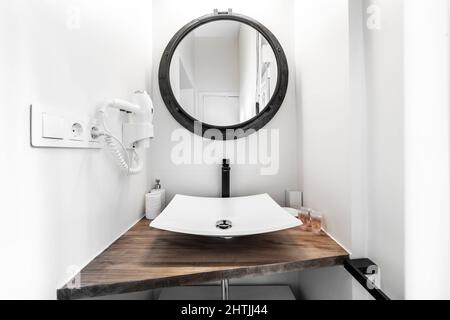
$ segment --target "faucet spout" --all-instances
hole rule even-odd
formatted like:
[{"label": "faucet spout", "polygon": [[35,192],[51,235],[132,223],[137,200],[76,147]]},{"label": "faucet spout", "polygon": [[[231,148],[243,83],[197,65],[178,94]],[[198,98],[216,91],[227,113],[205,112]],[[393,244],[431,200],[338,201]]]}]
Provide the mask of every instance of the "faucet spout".
[{"label": "faucet spout", "polygon": [[231,169],[230,167],[230,163],[229,159],[223,159],[222,170],[222,198],[229,198],[230,196],[230,173]]}]

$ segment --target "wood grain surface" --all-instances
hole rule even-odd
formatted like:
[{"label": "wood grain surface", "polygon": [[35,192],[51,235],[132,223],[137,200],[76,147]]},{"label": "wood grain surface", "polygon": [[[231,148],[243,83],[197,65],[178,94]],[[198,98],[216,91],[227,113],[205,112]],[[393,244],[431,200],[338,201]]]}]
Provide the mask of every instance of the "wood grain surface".
[{"label": "wood grain surface", "polygon": [[139,222],[83,269],[78,276],[79,284],[74,287],[68,284],[57,291],[58,299],[75,299],[142,291],[152,289],[197,284],[224,279],[228,279],[305,270],[306,269],[342,265],[344,259],[348,257],[348,253],[326,234],[316,235],[297,228],[274,233],[232,239],[228,240],[187,235],[168,232],[150,228],[148,220],[144,219]]}]

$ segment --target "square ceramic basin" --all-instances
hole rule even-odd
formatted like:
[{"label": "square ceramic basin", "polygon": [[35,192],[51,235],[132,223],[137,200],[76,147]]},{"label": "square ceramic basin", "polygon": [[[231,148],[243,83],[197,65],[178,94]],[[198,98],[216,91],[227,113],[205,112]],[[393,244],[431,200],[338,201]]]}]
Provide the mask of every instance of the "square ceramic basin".
[{"label": "square ceramic basin", "polygon": [[165,209],[155,220],[150,223],[151,227],[163,230],[179,233],[203,236],[228,238],[261,234],[274,232],[297,227],[302,225],[301,221],[289,214],[282,208],[267,194],[253,196],[230,198],[216,198],[194,197],[180,195],[176,195],[170,203]]}]

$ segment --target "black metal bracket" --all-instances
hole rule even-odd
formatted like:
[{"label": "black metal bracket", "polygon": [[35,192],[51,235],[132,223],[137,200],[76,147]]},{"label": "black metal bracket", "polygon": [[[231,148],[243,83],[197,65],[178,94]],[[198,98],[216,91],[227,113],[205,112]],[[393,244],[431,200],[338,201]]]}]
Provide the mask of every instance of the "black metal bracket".
[{"label": "black metal bracket", "polygon": [[369,259],[354,259],[356,260],[349,259],[344,260],[344,267],[358,282],[361,285],[377,300],[384,301],[390,300],[390,298],[367,277],[379,273],[379,267],[374,262]]},{"label": "black metal bracket", "polygon": [[233,10],[230,8],[226,11],[219,11],[218,9],[214,9],[213,12],[214,15],[229,14],[229,15],[233,14]]}]

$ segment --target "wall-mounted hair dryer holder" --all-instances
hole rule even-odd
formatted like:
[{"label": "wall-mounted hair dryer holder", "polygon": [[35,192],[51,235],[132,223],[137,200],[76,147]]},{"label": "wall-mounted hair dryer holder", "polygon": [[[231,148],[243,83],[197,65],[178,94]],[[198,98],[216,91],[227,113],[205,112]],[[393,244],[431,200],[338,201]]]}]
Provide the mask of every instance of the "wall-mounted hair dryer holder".
[{"label": "wall-mounted hair dryer holder", "polygon": [[[150,139],[154,137],[153,118],[153,105],[149,95],[145,92],[137,91],[134,96],[135,103],[131,103],[125,100],[115,99],[104,104],[98,111],[98,119],[102,128],[96,128],[92,130],[92,137],[104,137],[106,146],[110,149],[111,153],[116,160],[120,168],[129,174],[136,174],[142,171],[143,167],[143,162],[136,149],[145,148],[149,148],[150,144]],[[116,109],[126,113],[128,119],[122,125],[122,135],[121,139],[115,136],[109,129],[106,123],[106,112],[108,108]]]},{"label": "wall-mounted hair dryer holder", "polygon": [[154,126],[149,123],[123,123],[123,143],[127,149],[135,148],[138,147],[149,148],[149,139],[154,137]]}]

